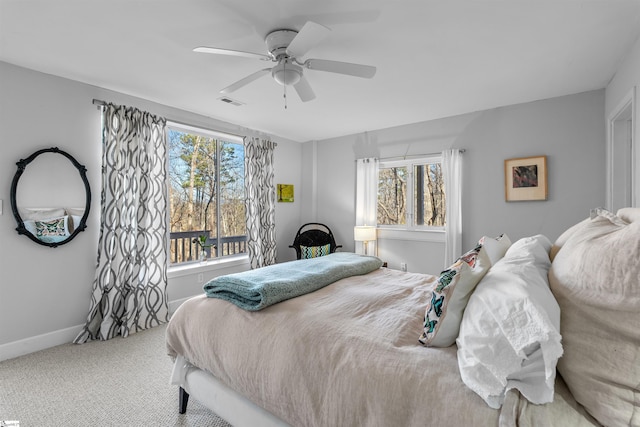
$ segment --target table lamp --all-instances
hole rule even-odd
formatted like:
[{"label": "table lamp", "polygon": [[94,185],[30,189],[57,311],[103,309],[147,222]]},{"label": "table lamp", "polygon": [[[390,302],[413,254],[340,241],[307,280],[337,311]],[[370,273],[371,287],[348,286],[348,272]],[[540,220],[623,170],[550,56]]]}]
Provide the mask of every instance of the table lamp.
[{"label": "table lamp", "polygon": [[376,231],[376,227],[372,226],[354,226],[354,241],[360,241],[364,242],[365,255],[368,255],[368,241],[377,241]]}]

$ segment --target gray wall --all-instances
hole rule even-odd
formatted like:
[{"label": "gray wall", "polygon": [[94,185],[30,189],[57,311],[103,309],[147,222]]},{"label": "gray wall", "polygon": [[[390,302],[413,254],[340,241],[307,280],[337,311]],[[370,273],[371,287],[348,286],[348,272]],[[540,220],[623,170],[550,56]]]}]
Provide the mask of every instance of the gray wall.
[{"label": "gray wall", "polygon": [[[140,108],[176,121],[241,135],[254,134],[251,130],[111,91],[0,62],[0,147],[0,198],[3,202],[3,212],[0,218],[0,359],[2,355],[23,348],[28,351],[72,340],[87,316],[96,262],[99,227],[99,206],[101,182],[100,169],[101,165],[100,112],[92,103],[93,98]],[[16,224],[10,208],[10,189],[17,162],[39,149],[56,146],[68,152],[87,167],[92,193],[92,205],[87,230],[76,237],[72,242],[54,249],[38,245],[15,232]],[[229,268],[218,271],[212,266],[170,273],[168,293],[171,302],[202,292],[202,283],[197,281],[197,274],[202,273],[205,280],[215,275],[246,269],[246,263],[238,263]],[[296,142],[275,138],[278,143],[276,151],[276,182],[294,184],[299,190],[301,171],[300,161],[302,146]],[[283,235],[277,250],[286,256],[291,249],[287,247],[300,221],[300,202],[290,204],[278,204],[276,208],[277,236]]]},{"label": "gray wall", "polygon": [[[496,236],[505,232],[514,240],[521,237],[541,233],[553,240],[569,226],[588,216],[590,208],[604,205],[605,197],[605,155],[604,90],[583,93],[495,109],[322,141],[317,144],[317,219],[330,225],[345,250],[354,250],[353,227],[355,220],[355,159],[365,157],[389,158],[398,156],[436,153],[451,147],[465,149],[463,175],[463,249],[471,249],[482,235]],[[549,197],[547,201],[527,202],[504,202],[504,159],[531,156],[546,155],[548,163]],[[407,262],[409,271],[437,274],[443,267],[442,243],[408,240],[380,240],[378,254],[393,268],[399,268],[399,262]]]},{"label": "gray wall", "polygon": [[[603,205],[604,198],[604,94],[603,90],[497,109],[329,140],[302,144],[276,138],[276,183],[295,184],[295,203],[277,203],[276,219],[278,242],[278,261],[293,259],[295,254],[288,246],[301,223],[309,221],[325,222],[331,226],[344,250],[353,250],[353,227],[355,219],[355,159],[368,156],[387,157],[438,152],[447,147],[465,148],[464,247],[469,249],[482,234],[496,235],[505,231],[514,238],[541,232],[553,239],[563,230],[586,216],[590,207]],[[93,98],[137,107],[174,120],[237,134],[246,134],[252,131],[206,117],[92,86],[32,71],[0,62],[0,127],[2,136],[0,162],[0,198],[3,202],[3,213],[0,217],[0,344],[0,357],[6,347],[32,349],[68,341],[74,337],[87,314],[97,254],[100,181],[100,111],[90,103]],[[40,246],[17,234],[9,202],[10,183],[16,170],[15,162],[39,148],[57,146],[71,153],[87,167],[94,198],[87,230],[69,244],[53,249]],[[549,201],[504,203],[502,161],[507,158],[541,154],[549,156]],[[397,268],[401,260],[408,262],[409,270],[436,273],[442,268],[442,244],[432,241],[380,241],[380,256]],[[207,267],[169,273],[169,300],[176,301],[201,292],[200,272],[205,280],[215,275],[247,268],[240,263],[223,270]]]}]

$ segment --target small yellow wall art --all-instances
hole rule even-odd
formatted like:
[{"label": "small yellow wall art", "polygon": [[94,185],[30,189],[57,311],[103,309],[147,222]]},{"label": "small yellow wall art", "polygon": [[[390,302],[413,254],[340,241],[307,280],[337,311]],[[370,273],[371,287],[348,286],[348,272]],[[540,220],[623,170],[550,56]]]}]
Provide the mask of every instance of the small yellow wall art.
[{"label": "small yellow wall art", "polygon": [[294,185],[290,184],[277,184],[277,202],[294,202]]}]

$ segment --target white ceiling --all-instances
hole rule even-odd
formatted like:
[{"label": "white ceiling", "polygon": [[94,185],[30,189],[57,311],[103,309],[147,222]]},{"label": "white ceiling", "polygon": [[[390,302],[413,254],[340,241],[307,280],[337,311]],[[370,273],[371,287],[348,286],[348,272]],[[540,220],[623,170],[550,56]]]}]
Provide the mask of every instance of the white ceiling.
[{"label": "white ceiling", "polygon": [[[212,0],[206,1],[94,0],[0,0],[0,60],[136,96],[296,141],[319,140],[502,106],[591,90],[605,87],[640,33],[640,0],[430,0]],[[292,87],[288,89],[288,109],[284,109],[283,88],[267,75],[228,96],[245,104],[239,107],[220,102],[220,89],[270,64],[253,59],[196,53],[191,49],[204,45],[266,54],[264,36],[274,29],[300,29],[308,19],[333,29],[329,37],[301,59],[316,58],[375,65],[378,73],[370,80],[306,69],[305,74],[318,98],[302,104]]]}]

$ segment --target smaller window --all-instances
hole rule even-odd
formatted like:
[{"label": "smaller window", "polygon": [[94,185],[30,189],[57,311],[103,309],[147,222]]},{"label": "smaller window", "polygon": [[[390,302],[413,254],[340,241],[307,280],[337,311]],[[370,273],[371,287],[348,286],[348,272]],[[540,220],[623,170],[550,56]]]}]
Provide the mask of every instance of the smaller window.
[{"label": "smaller window", "polygon": [[424,229],[443,228],[445,224],[445,195],[441,156],[436,156],[422,158],[396,161],[381,162],[379,168],[377,215],[378,226],[393,228]]}]

